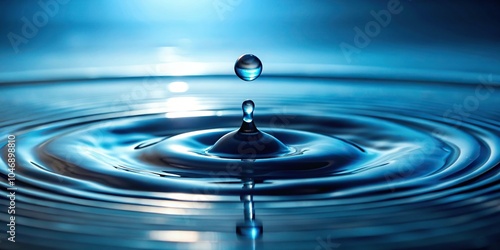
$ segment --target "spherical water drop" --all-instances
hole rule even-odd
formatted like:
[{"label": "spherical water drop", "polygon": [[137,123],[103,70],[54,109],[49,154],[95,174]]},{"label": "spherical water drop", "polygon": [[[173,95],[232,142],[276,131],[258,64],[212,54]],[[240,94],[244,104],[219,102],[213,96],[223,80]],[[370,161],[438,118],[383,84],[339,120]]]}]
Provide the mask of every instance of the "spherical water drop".
[{"label": "spherical water drop", "polygon": [[234,67],[235,72],[239,78],[245,81],[252,81],[259,77],[262,71],[262,64],[259,58],[254,55],[250,54],[245,54],[241,56],[240,56],[237,60]]}]

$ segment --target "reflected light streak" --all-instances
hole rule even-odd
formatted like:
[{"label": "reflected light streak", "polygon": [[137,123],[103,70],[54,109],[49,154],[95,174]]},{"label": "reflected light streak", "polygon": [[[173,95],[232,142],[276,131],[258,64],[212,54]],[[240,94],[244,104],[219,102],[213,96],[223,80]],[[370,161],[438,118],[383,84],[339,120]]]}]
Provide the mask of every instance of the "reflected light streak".
[{"label": "reflected light streak", "polygon": [[158,230],[159,231],[151,231],[149,234],[150,239],[155,240],[173,242],[197,242],[199,239],[199,233],[194,231],[182,231],[166,230],[162,231]]},{"label": "reflected light streak", "polygon": [[174,97],[167,99],[166,104],[167,113],[168,112],[172,112],[191,111],[198,111],[204,109],[205,107],[199,104],[198,98],[194,97]]},{"label": "reflected light streak", "polygon": [[165,117],[168,118],[196,117],[211,116],[218,116],[222,115],[222,111],[205,110],[209,107],[200,104],[198,98],[192,97],[186,96],[188,97],[173,97],[168,99],[166,103],[166,110]]},{"label": "reflected light streak", "polygon": [[173,93],[183,93],[189,90],[189,86],[186,82],[178,81],[174,81],[176,82],[171,82],[168,86],[168,90]]},{"label": "reflected light streak", "polygon": [[157,72],[163,75],[175,76],[196,75],[203,75],[209,73],[209,69],[206,63],[194,62],[173,62],[169,63],[165,63],[156,65]]},{"label": "reflected light streak", "polygon": [[159,207],[149,206],[129,205],[121,205],[120,208],[121,210],[138,212],[136,211],[159,214],[172,215],[190,215],[193,213],[188,213],[185,209],[177,208],[171,208]]}]

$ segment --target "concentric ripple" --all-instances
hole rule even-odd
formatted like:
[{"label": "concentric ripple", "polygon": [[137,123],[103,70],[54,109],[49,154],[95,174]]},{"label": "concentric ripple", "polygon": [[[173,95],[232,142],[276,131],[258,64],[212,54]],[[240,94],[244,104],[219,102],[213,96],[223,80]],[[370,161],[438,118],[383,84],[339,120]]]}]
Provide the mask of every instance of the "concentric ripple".
[{"label": "concentric ripple", "polygon": [[[118,249],[336,249],[407,249],[416,248],[493,249],[500,234],[499,151],[500,141],[498,88],[493,85],[407,82],[274,77],[259,79],[259,83],[236,89],[231,87],[235,79],[224,77],[185,77],[181,79],[165,77],[151,85],[147,79],[115,79],[65,82],[37,85],[24,84],[1,87],[8,103],[16,103],[15,107],[2,115],[2,134],[14,134],[16,139],[17,230],[18,246],[52,249],[84,249],[95,248]],[[254,117],[259,129],[277,138],[294,151],[285,155],[248,161],[214,156],[206,152],[222,135],[238,128],[241,121],[240,104],[249,94],[258,106]],[[264,236],[254,241],[238,238],[234,227],[245,217],[241,197],[249,195],[254,203],[255,215],[264,227]],[[175,80],[189,83],[189,92],[171,94],[166,86]],[[6,137],[2,142],[1,178],[7,179]],[[245,188],[241,181],[252,179],[255,184],[251,189]],[[4,180],[2,194],[7,192]],[[259,93],[250,92],[258,87]]]}]

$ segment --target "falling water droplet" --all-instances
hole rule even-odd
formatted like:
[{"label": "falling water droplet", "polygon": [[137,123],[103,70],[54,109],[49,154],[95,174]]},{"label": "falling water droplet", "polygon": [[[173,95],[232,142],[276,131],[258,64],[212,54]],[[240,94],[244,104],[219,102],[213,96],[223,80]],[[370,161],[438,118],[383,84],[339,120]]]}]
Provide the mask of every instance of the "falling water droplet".
[{"label": "falling water droplet", "polygon": [[239,78],[245,81],[252,81],[258,78],[260,75],[262,71],[262,64],[260,60],[257,56],[250,54],[245,54],[241,56],[237,59],[237,60],[234,67],[235,72]]}]

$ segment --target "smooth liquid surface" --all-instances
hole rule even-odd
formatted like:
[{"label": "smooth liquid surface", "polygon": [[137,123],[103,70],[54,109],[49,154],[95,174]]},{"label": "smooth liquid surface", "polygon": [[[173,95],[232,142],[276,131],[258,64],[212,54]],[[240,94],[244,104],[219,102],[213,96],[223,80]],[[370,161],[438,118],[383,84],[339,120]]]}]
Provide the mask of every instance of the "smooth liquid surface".
[{"label": "smooth liquid surface", "polygon": [[[460,86],[421,83],[316,79],[312,78],[272,78],[259,80],[260,93],[253,99],[258,105],[259,115],[254,117],[260,128],[296,149],[296,153],[274,158],[258,159],[251,163],[206,155],[206,149],[223,135],[239,127],[241,120],[240,102],[249,91],[244,88],[228,91],[233,79],[201,77],[181,79],[189,84],[189,92],[177,94],[168,92],[165,86],[175,79],[166,78],[156,86],[142,85],[143,92],[136,91],[141,82],[137,79],[100,80],[39,85],[4,86],[1,92],[12,98],[29,89],[33,95],[17,101],[17,108],[5,112],[1,132],[16,134],[18,154],[17,182],[23,193],[18,202],[19,244],[23,246],[61,247],[104,246],[117,249],[135,248],[216,249],[238,248],[243,249],[307,248],[312,249],[338,246],[357,249],[385,249],[396,244],[402,248],[418,248],[430,245],[463,248],[487,247],[499,234],[499,194],[498,190],[499,136],[498,89],[492,86],[482,87],[480,105],[473,111],[453,112],[454,105],[465,106],[478,85]],[[252,242],[237,237],[235,227],[245,217],[242,194],[251,194],[256,217],[265,227],[262,237]],[[256,185],[251,189],[241,188],[244,178],[253,178]],[[5,178],[8,170],[3,160],[1,171]],[[180,140],[178,144],[170,144],[171,140]],[[123,240],[123,234],[134,236]],[[287,89],[286,94],[275,89]],[[199,133],[185,137],[186,133]]]}]

